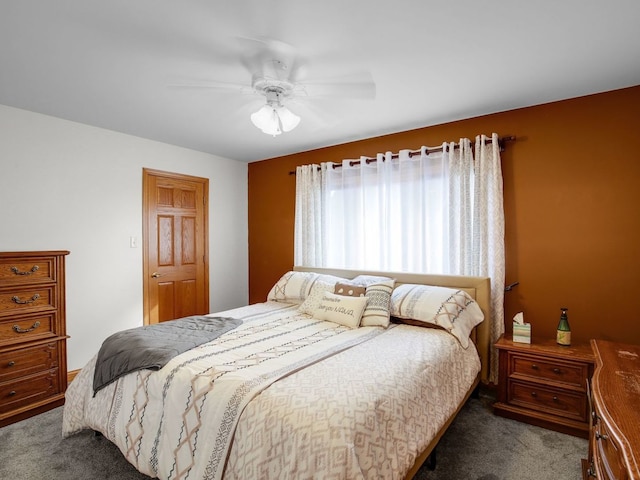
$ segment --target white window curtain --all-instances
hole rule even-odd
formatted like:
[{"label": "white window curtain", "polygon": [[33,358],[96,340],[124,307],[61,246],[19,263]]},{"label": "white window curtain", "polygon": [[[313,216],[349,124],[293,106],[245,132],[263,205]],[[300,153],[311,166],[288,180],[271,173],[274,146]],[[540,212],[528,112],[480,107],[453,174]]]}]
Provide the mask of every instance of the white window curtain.
[{"label": "white window curtain", "polygon": [[[332,162],[297,167],[296,173],[296,194],[294,262],[302,266],[487,276],[492,280],[492,343],[504,332],[504,220],[499,138],[493,133],[490,143],[485,135],[477,136],[473,151],[469,139],[462,139],[457,143],[443,144],[442,152],[428,152],[424,146],[419,154],[401,150],[394,160],[390,152],[379,154],[373,163],[363,156],[358,163],[345,159],[337,169]],[[497,358],[492,358],[490,381],[497,381]]]}]

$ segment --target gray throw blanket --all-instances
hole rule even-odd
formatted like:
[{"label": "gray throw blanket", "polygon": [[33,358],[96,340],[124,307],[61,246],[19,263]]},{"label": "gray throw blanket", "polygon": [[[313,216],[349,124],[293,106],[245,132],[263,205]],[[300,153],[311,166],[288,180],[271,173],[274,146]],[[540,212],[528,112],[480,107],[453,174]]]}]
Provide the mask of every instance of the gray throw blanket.
[{"label": "gray throw blanket", "polygon": [[93,385],[94,397],[96,392],[128,373],[143,369],[158,370],[174,357],[190,349],[210,341],[235,328],[242,323],[240,319],[221,317],[191,316],[158,324],[139,327],[115,333],[104,341],[99,351],[96,363]]}]

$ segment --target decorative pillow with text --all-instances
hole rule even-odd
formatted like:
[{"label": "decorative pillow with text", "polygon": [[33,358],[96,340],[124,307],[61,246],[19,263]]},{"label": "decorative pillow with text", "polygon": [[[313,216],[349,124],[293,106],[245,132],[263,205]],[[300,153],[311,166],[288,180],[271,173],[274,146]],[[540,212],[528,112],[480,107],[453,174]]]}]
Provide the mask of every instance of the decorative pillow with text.
[{"label": "decorative pillow with text", "polygon": [[329,282],[322,280],[317,280],[313,285],[307,297],[298,309],[299,312],[308,314],[313,316],[315,312],[322,300],[325,292],[334,292],[336,282]]},{"label": "decorative pillow with text", "polygon": [[334,294],[326,291],[318,307],[313,314],[314,318],[325,320],[352,328],[357,328],[360,324],[362,316],[368,300],[366,297],[353,297]]}]

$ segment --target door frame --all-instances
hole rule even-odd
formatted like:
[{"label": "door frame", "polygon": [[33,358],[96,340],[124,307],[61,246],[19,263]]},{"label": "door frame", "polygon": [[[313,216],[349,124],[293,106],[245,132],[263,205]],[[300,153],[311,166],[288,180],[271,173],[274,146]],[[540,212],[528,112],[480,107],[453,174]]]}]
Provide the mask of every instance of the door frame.
[{"label": "door frame", "polygon": [[150,301],[151,272],[149,266],[149,241],[150,237],[149,224],[150,217],[149,212],[149,177],[161,177],[197,183],[201,183],[203,187],[203,220],[204,224],[202,229],[196,229],[202,231],[204,250],[204,279],[205,303],[207,311],[209,311],[210,300],[209,289],[209,234],[208,221],[209,217],[208,212],[208,192],[209,178],[199,177],[177,173],[158,170],[143,167],[143,193],[142,205],[143,213],[143,223],[142,228],[143,240],[142,244],[143,258],[143,325],[149,325],[151,308]]}]

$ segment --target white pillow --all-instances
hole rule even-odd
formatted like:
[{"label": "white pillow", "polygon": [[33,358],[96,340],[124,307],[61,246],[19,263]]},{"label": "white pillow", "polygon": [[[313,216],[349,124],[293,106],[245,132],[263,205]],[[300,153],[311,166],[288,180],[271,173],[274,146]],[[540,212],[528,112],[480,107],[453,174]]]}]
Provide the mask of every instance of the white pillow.
[{"label": "white pillow", "polygon": [[442,287],[411,284],[403,284],[394,289],[391,296],[391,315],[400,318],[410,319],[442,327],[456,337],[463,348],[467,348],[469,344],[469,337],[473,328],[484,320],[484,316],[478,304],[465,291]]},{"label": "white pillow", "polygon": [[382,281],[378,281],[367,286],[365,296],[368,300],[367,305],[364,311],[361,322],[361,326],[377,326],[388,327],[390,320],[390,304],[391,296],[395,283],[394,278]]},{"label": "white pillow", "polygon": [[314,283],[318,280],[327,282],[348,281],[340,277],[312,272],[289,271],[283,275],[273,286],[267,296],[267,300],[274,301],[297,304],[301,304],[308,296]]},{"label": "white pillow", "polygon": [[322,320],[326,320],[352,328],[357,328],[360,324],[361,319],[368,300],[366,297],[354,297],[338,295],[328,292],[324,292],[323,297],[313,316],[318,319]]},{"label": "white pillow", "polygon": [[363,285],[368,286],[374,283],[384,282],[391,280],[395,280],[389,277],[384,276],[368,275],[357,275],[354,279],[350,280],[351,283]]},{"label": "white pillow", "polygon": [[297,304],[301,304],[307,297],[314,282],[317,278],[318,274],[311,272],[303,272],[289,271],[283,275],[273,286],[267,296],[267,300]]}]

